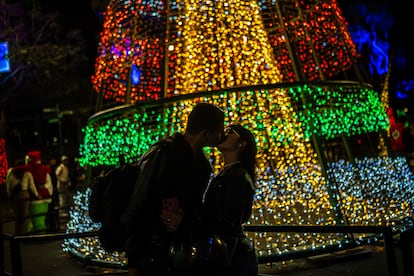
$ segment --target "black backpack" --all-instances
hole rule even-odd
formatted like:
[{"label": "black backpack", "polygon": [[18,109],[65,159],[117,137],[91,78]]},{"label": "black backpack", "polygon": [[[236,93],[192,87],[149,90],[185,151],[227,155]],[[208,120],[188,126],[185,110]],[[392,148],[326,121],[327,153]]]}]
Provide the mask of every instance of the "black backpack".
[{"label": "black backpack", "polygon": [[[150,182],[153,182],[152,176],[155,168],[159,168],[163,166],[158,163],[159,159],[160,151],[172,140],[166,139],[158,142],[151,147],[147,152],[142,155],[138,164],[127,164],[111,170],[103,176],[98,176],[92,180],[90,200],[88,205],[89,209],[89,215],[92,221],[102,223],[98,234],[102,247],[108,252],[118,251],[119,252],[125,251],[125,244],[128,237],[127,226],[122,222],[121,218],[125,212],[131,199],[134,198],[133,202],[139,202],[141,206],[134,204],[134,208],[141,208],[144,203]],[[139,212],[139,210],[134,210],[134,212]]]}]

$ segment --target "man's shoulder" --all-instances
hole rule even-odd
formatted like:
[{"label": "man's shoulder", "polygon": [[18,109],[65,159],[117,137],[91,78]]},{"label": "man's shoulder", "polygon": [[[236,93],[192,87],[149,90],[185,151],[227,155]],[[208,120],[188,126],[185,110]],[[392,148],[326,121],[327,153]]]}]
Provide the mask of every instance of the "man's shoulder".
[{"label": "man's shoulder", "polygon": [[159,140],[162,141],[163,141],[167,143],[172,143],[176,144],[177,143],[181,143],[185,142],[184,136],[180,133],[176,133]]},{"label": "man's shoulder", "polygon": [[172,149],[180,148],[184,146],[186,142],[182,135],[180,134],[175,134],[161,139],[154,144],[153,146],[169,149],[171,150]]},{"label": "man's shoulder", "polygon": [[186,160],[193,156],[191,148],[184,138],[182,134],[176,134],[169,136],[160,140],[154,144],[152,150],[158,148],[161,155],[162,156],[167,159],[169,163],[177,163],[177,165],[182,163]]}]

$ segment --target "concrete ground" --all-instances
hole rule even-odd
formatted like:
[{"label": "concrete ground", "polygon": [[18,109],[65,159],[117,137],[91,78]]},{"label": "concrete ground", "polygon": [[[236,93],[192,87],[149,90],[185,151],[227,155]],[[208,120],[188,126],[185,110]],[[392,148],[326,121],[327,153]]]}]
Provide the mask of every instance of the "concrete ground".
[{"label": "concrete ground", "polygon": [[[363,253],[351,252],[344,252],[342,256],[330,254],[295,260],[259,265],[259,274],[264,275],[312,276],[343,276],[347,275],[360,276],[398,276],[396,275],[389,275],[385,253],[382,246],[366,246],[357,249]],[[113,269],[88,265],[87,263],[78,260],[61,250],[61,241],[45,241],[43,242],[35,242],[25,243],[21,245],[23,272],[24,276],[73,276],[77,275],[81,276],[98,275],[127,275],[126,271],[121,269]],[[6,241],[5,247],[6,271],[11,272],[10,254],[8,254],[9,246]],[[404,275],[399,253],[397,251],[398,275]]]},{"label": "concrete ground", "polygon": [[[370,245],[331,254],[326,254],[307,258],[259,265],[259,275],[315,276],[407,276],[412,275],[405,275],[402,264],[401,251],[398,246],[395,251],[397,261],[398,275],[391,275],[388,271],[387,261],[383,245]],[[127,275],[126,271],[122,269],[115,269],[93,266],[85,262],[80,261],[67,253],[62,252],[62,240],[55,240],[53,241],[44,241],[26,242],[21,245],[21,256],[24,276],[71,276],[110,275]],[[10,245],[8,241],[5,241],[4,248],[4,255],[6,271],[5,275],[11,275],[11,264]],[[12,233],[14,222],[3,220],[3,233]],[[414,253],[414,243],[411,243],[411,248]],[[3,212],[2,210],[3,218],[8,216]]]}]

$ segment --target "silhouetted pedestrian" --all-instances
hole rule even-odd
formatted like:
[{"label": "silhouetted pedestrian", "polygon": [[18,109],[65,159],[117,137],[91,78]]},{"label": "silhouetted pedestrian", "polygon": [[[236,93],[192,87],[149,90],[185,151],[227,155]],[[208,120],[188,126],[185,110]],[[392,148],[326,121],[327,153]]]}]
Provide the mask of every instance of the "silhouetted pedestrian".
[{"label": "silhouetted pedestrian", "polygon": [[12,200],[12,206],[15,218],[15,235],[26,234],[29,232],[30,218],[30,204],[31,198],[39,197],[34,182],[29,182],[27,178],[31,177],[28,167],[23,159],[17,159],[14,167],[9,169],[6,178],[6,188],[8,197]]},{"label": "silhouetted pedestrian", "polygon": [[31,230],[32,232],[41,233],[45,232],[47,228],[46,223],[46,219],[49,209],[49,205],[52,201],[53,187],[50,175],[50,166],[42,164],[41,159],[41,151],[29,151],[26,157],[27,161],[26,162],[29,169],[30,175],[28,178],[24,178],[22,184],[24,186],[30,186],[32,182],[35,184],[38,196],[32,198],[30,206],[30,210],[32,226]]},{"label": "silhouetted pedestrian", "polygon": [[50,174],[51,179],[54,192],[52,196],[52,201],[49,205],[49,210],[46,223],[49,230],[53,231],[57,231],[58,229],[58,210],[54,210],[59,206],[58,198],[57,185],[57,178],[55,172],[57,167],[57,163],[56,158],[52,157],[49,160],[49,165],[51,169]]},{"label": "silhouetted pedestrian", "polygon": [[59,200],[59,212],[61,216],[67,216],[69,207],[72,205],[72,199],[71,182],[70,175],[69,160],[68,156],[64,155],[61,158],[61,164],[56,168],[55,172],[57,179],[57,188]]}]

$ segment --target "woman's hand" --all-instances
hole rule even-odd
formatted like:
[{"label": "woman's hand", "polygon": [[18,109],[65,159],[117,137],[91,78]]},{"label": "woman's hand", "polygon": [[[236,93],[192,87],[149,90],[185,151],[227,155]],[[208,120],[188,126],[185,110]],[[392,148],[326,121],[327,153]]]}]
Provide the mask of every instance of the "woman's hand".
[{"label": "woman's hand", "polygon": [[182,221],[184,216],[184,214],[182,210],[181,209],[175,210],[168,210],[164,208],[163,208],[161,213],[160,216],[162,222],[166,225],[167,229],[172,231],[176,230]]}]

